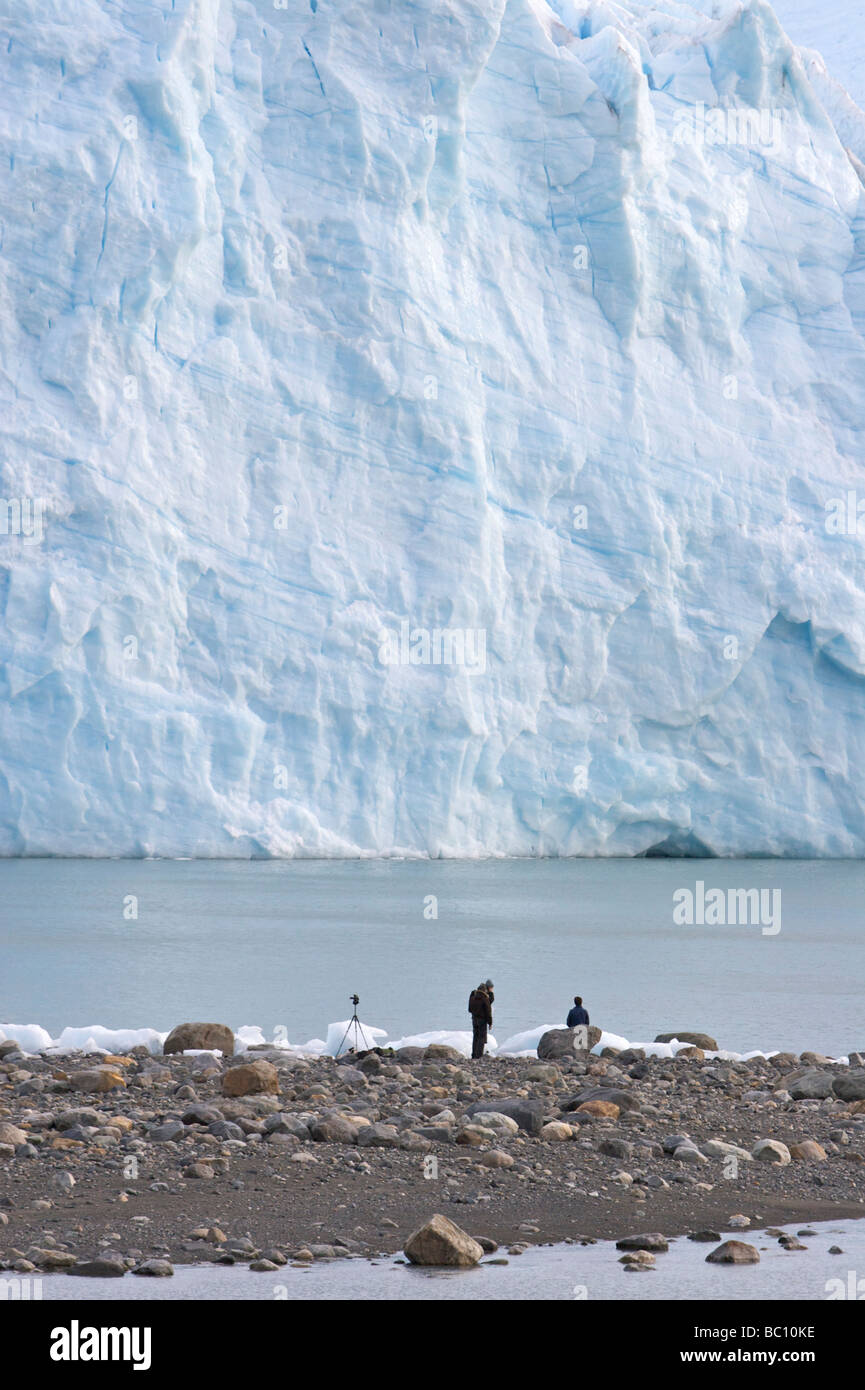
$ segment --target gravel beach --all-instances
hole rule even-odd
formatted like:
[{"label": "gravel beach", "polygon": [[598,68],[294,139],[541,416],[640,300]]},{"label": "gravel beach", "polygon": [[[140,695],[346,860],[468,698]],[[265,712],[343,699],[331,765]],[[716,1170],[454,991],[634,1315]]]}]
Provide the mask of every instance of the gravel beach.
[{"label": "gravel beach", "polygon": [[158,1057],[139,1047],[124,1055],[24,1056],[11,1042],[0,1044],[0,1268],[9,1271],[169,1274],[174,1264],[217,1260],[275,1269],[288,1262],[396,1252],[433,1213],[441,1213],[474,1237],[509,1250],[550,1241],[739,1231],[787,1222],[856,1217],[865,1213],[865,1062],[856,1052],[842,1065],[815,1052],[731,1062],[711,1058],[695,1045],[673,1059],[646,1057],[637,1049],[598,1056],[572,1051],[565,1029],[546,1050],[563,1053],[554,1060],[491,1057],[473,1063],[444,1045],[342,1058],[300,1056],[264,1046],[235,1056],[188,1052]]}]

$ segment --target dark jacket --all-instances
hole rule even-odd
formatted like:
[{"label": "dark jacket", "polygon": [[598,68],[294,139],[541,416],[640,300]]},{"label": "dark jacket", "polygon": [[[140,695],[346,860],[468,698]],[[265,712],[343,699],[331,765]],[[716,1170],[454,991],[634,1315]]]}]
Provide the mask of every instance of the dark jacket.
[{"label": "dark jacket", "polygon": [[584,1007],[580,1006],[574,1005],[569,1012],[567,1016],[567,1027],[571,1028],[582,1025],[589,1025],[590,1021],[588,1012]]},{"label": "dark jacket", "polygon": [[486,990],[472,990],[469,1000],[469,1011],[475,1023],[480,1024],[492,1025],[492,1010],[490,997]]}]

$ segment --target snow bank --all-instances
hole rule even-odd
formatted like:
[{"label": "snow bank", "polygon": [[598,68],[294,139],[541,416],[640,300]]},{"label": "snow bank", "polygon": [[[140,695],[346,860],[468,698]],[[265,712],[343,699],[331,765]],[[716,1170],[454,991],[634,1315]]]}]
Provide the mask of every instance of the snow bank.
[{"label": "snow bank", "polygon": [[163,1043],[168,1035],[149,1028],[129,1029],[111,1029],[98,1025],[66,1028],[53,1040],[48,1032],[37,1025],[26,1025],[0,1024],[0,1040],[10,1039],[18,1042],[24,1051],[34,1053],[50,1051],[65,1053],[76,1051],[99,1052],[118,1055],[127,1052],[134,1047],[144,1045],[154,1054],[161,1053]]},{"label": "snow bank", "polygon": [[[386,1044],[395,1048],[406,1047],[425,1047],[431,1044],[439,1044],[451,1047],[461,1052],[467,1057],[471,1056],[473,1036],[471,1031],[435,1030],[408,1036]],[[488,1033],[488,1052],[493,1053],[498,1049],[493,1033]]]},{"label": "snow bank", "polygon": [[[0,1023],[0,1040],[13,1039],[28,1053],[87,1051],[120,1053],[142,1043],[158,1055],[168,1034],[151,1029],[113,1030],[98,1026],[67,1028],[55,1039],[39,1025],[17,1025]],[[349,1019],[329,1024],[325,1038],[292,1043],[280,1036],[269,1038],[259,1026],[245,1025],[235,1035],[237,1052],[265,1045],[301,1055],[316,1056],[343,1056],[355,1047],[354,1026],[346,1037]],[[424,1047],[434,1043],[452,1047],[467,1057],[471,1056],[472,1034],[464,1030],[430,1030],[390,1040],[385,1029],[360,1022],[357,1051],[377,1047]],[[543,1033],[562,1024],[545,1024],[511,1036],[499,1045],[493,1035],[489,1035],[487,1051],[490,1055],[525,1057],[536,1056],[537,1044]],[[672,1057],[689,1044],[675,1040],[669,1043],[630,1041],[624,1036],[605,1031],[592,1051],[597,1055],[607,1046],[623,1050],[630,1047],[641,1048],[650,1056]],[[771,1057],[778,1049],[757,1050],[741,1053],[725,1049],[705,1055],[725,1060],[747,1060],[753,1057]],[[840,1063],[848,1062],[845,1058],[834,1059]]]},{"label": "snow bank", "polygon": [[360,1022],[356,1025],[347,1020],[336,1023],[332,1023],[328,1026],[326,1041],[323,1051],[332,1056],[338,1056],[350,1051],[368,1050],[377,1046],[384,1046],[387,1035],[387,1031]]}]

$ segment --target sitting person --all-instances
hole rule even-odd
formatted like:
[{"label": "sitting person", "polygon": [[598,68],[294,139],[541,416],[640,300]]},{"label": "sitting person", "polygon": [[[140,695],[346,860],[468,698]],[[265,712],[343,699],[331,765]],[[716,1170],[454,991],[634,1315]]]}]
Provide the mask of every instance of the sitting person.
[{"label": "sitting person", "polygon": [[583,1006],[583,1002],[581,996],[574,996],[574,1005],[570,1010],[567,1016],[567,1027],[571,1028],[583,1025],[588,1026],[590,1021],[588,1012]]}]

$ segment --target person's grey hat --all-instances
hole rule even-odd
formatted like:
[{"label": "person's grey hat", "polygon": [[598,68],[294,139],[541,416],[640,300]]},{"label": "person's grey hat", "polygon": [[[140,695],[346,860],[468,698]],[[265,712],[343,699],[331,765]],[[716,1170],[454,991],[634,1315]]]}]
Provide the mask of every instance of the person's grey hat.
[{"label": "person's grey hat", "polygon": [[494,982],[490,979],[485,980],[485,986],[488,988],[494,988]]}]

